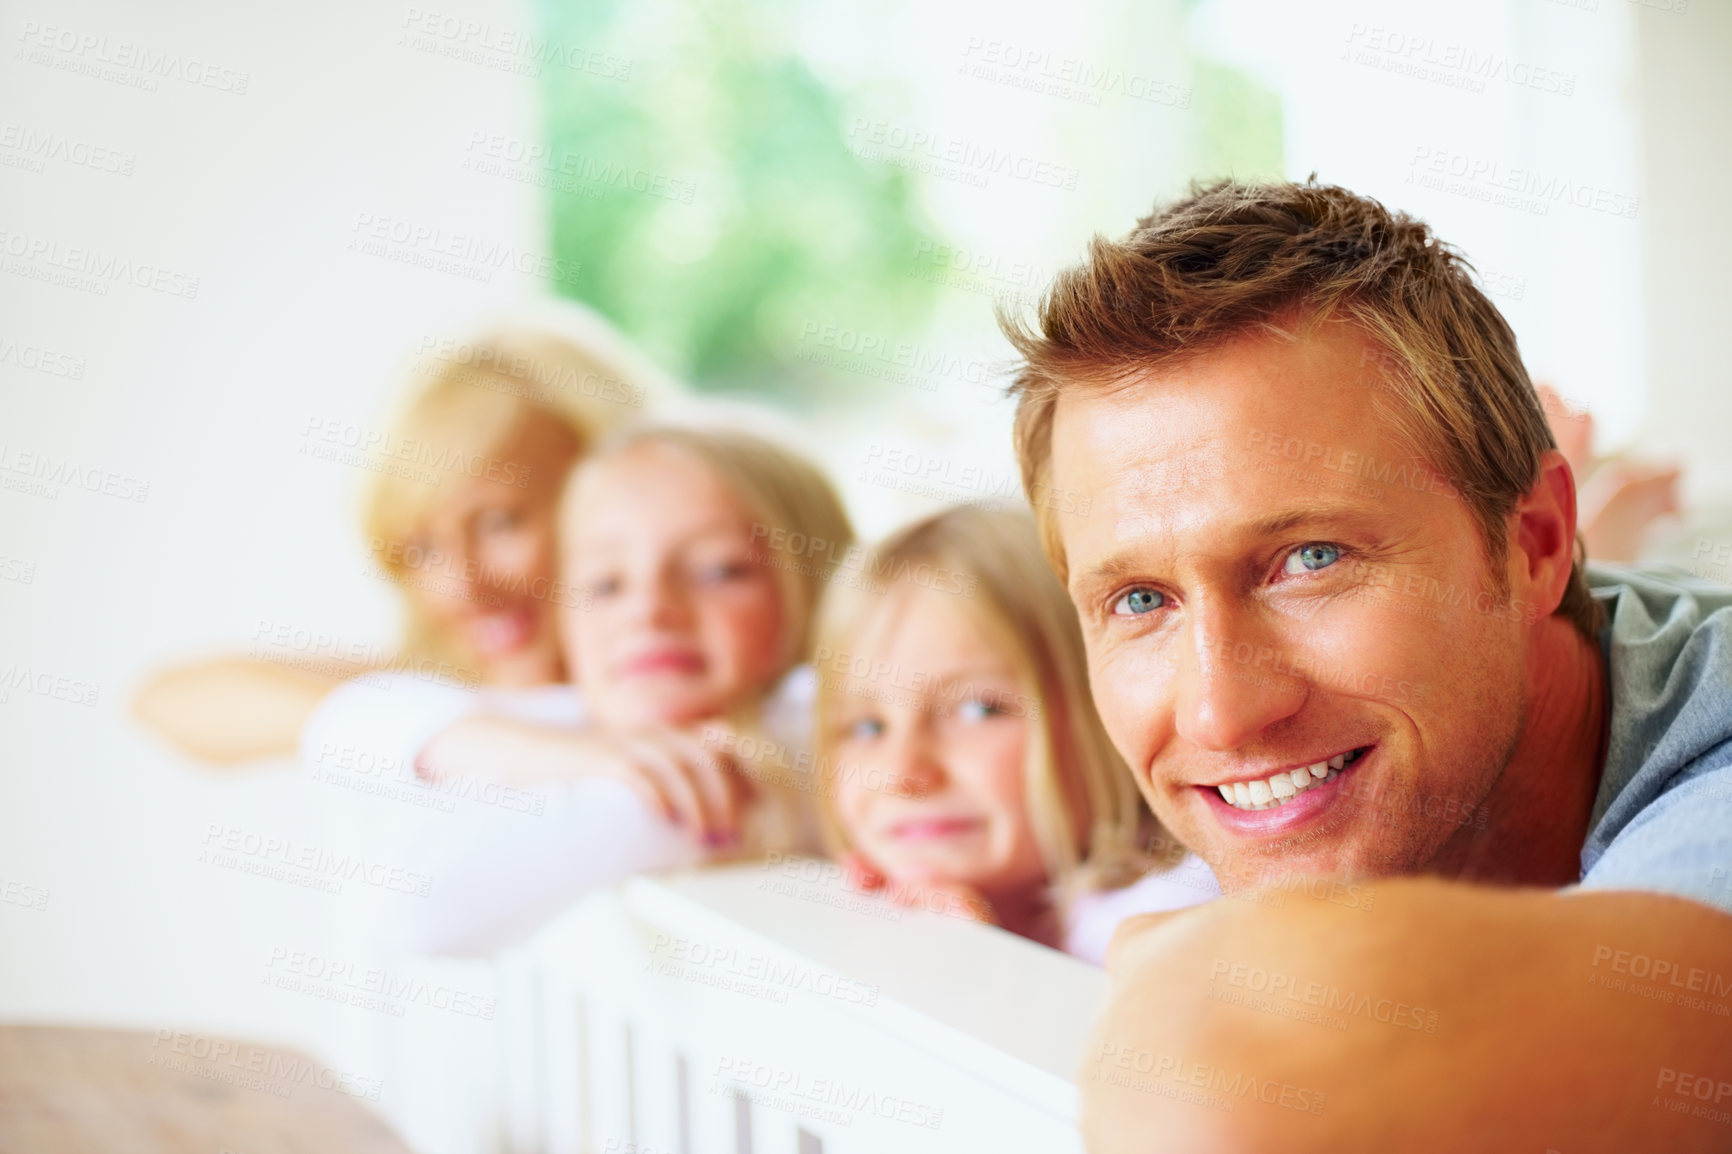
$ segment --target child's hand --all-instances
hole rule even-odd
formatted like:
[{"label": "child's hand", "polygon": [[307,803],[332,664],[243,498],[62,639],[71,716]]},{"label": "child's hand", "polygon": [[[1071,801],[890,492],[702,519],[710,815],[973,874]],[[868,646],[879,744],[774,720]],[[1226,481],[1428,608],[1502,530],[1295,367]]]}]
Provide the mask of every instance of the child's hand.
[{"label": "child's hand", "polygon": [[727,755],[712,749],[695,735],[668,727],[619,734],[589,734],[583,739],[582,772],[590,775],[612,777],[635,791],[645,803],[668,820],[690,829],[711,846],[738,841],[741,803],[746,788]]}]

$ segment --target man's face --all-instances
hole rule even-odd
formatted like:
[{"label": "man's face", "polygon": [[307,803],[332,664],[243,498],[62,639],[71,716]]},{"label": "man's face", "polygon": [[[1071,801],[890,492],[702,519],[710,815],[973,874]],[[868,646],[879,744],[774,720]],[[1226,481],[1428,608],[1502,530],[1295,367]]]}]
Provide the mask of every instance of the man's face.
[{"label": "man's face", "polygon": [[1051,483],[1055,491],[1089,495],[1086,515],[1056,515],[1089,656],[1092,691],[1105,724],[1154,811],[1170,831],[1209,862],[1229,891],[1292,873],[1373,876],[1420,871],[1477,812],[1507,762],[1524,721],[1524,644],[1532,611],[1499,595],[1469,509],[1448,480],[1419,459],[1389,428],[1377,355],[1355,329],[1331,323],[1299,340],[1253,335],[1116,391],[1066,394],[1054,415]]}]

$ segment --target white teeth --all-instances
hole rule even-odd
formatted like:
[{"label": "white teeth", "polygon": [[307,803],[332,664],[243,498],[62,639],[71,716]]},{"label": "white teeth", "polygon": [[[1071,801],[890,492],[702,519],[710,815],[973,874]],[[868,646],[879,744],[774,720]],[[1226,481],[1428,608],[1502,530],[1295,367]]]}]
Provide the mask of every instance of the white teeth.
[{"label": "white teeth", "polygon": [[1357,759],[1355,754],[1343,754],[1305,767],[1275,774],[1266,780],[1225,784],[1217,787],[1223,799],[1229,804],[1241,809],[1260,810],[1278,805],[1312,787],[1332,780],[1339,775],[1345,765]]}]

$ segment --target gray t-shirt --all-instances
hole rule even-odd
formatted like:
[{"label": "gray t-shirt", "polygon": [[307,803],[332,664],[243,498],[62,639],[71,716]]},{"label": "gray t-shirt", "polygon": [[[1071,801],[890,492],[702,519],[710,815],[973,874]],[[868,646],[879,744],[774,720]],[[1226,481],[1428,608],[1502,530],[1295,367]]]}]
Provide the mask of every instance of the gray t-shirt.
[{"label": "gray t-shirt", "polygon": [[1581,856],[1583,888],[1655,891],[1690,898],[1732,913],[1732,590],[1670,571],[1589,565],[1588,586],[1610,615],[1599,641],[1607,660],[1611,715],[1606,762]]}]

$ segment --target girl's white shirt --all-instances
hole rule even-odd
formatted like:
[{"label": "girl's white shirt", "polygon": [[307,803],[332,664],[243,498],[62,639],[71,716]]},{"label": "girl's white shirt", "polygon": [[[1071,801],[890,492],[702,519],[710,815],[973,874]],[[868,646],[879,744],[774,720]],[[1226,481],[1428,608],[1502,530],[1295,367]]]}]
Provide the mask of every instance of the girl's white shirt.
[{"label": "girl's white shirt", "polygon": [[1073,956],[1096,965],[1103,965],[1105,952],[1120,922],[1141,914],[1173,911],[1198,905],[1221,896],[1222,890],[1207,863],[1191,852],[1177,862],[1148,873],[1134,883],[1120,888],[1082,894],[1073,899],[1066,919],[1062,948]]},{"label": "girl's white shirt", "polygon": [[[628,787],[610,779],[593,778],[516,788],[481,777],[422,784],[414,775],[415,758],[434,736],[458,721],[481,714],[557,726],[582,726],[587,716],[580,694],[570,685],[515,689],[470,689],[406,675],[364,675],[337,688],[323,700],[301,733],[301,758],[314,777],[368,777],[367,790],[410,802],[423,816],[398,844],[414,871],[432,877],[428,894],[384,928],[390,946],[429,953],[486,956],[521,939],[590,892],[615,885],[635,873],[701,865],[721,854],[652,811]],[[803,665],[784,678],[765,704],[763,730],[805,765],[816,676]],[[796,844],[768,847],[806,853],[815,848],[801,832],[790,835]]]}]

